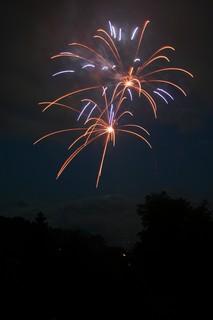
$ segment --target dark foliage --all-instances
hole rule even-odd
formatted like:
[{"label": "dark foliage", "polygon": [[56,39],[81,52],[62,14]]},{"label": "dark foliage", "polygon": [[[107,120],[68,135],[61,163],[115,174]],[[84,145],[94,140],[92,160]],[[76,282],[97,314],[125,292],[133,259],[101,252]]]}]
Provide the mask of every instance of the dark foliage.
[{"label": "dark foliage", "polygon": [[211,301],[212,276],[213,264],[212,260],[213,240],[213,230],[212,213],[208,208],[208,204],[205,200],[198,207],[193,207],[190,202],[183,198],[175,199],[169,197],[165,191],[158,194],[147,195],[144,203],[137,206],[137,212],[141,220],[141,231],[138,235],[139,239],[132,252],[126,252],[122,247],[107,247],[102,236],[98,235],[93,235],[82,230],[65,230],[49,227],[44,214],[39,212],[32,223],[20,217],[8,218],[0,216],[0,254],[1,306],[0,310],[2,319],[40,319],[51,320],[90,317],[101,319],[105,317],[140,317],[146,320],[183,320],[198,317],[202,319],[212,318]]},{"label": "dark foliage", "polygon": [[[140,241],[136,244],[133,256],[135,271],[141,279],[142,283],[145,282],[160,305],[160,315],[163,311],[165,319],[192,319],[197,316],[201,319],[206,319],[207,314],[212,315],[212,311],[210,306],[212,297],[211,288],[213,283],[212,278],[213,263],[212,259],[213,247],[213,230],[212,211],[209,210],[207,201],[205,199],[198,207],[193,207],[191,203],[185,199],[180,198],[176,199],[169,197],[165,191],[158,194],[154,193],[146,196],[144,203],[137,206],[137,212],[140,217],[142,226],[142,231],[138,234]],[[154,320],[159,317],[159,312],[154,307],[151,313]],[[162,311],[163,305],[165,303],[165,310]]]},{"label": "dark foliage", "polygon": [[120,291],[120,285],[125,278],[125,273],[129,271],[124,249],[107,247],[101,235],[92,235],[82,230],[65,230],[48,227],[45,216],[40,212],[32,223],[20,217],[8,218],[0,216],[0,276],[2,300],[1,319],[12,319],[16,318],[27,319],[69,319],[77,313],[78,317],[98,314],[101,307],[110,302],[113,303]]}]

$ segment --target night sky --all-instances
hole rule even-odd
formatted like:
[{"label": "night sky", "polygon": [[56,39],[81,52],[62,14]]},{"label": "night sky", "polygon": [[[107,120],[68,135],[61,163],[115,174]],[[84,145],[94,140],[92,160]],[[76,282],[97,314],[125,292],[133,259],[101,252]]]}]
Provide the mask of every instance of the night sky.
[{"label": "night sky", "polygon": [[[125,1],[73,1],[47,1],[32,2],[22,1],[8,3],[2,13],[1,64],[2,85],[1,104],[1,183],[0,213],[5,216],[20,215],[31,221],[40,210],[44,213],[50,225],[66,228],[80,228],[96,234],[102,234],[108,244],[127,247],[136,241],[136,235],[141,229],[139,218],[136,213],[136,205],[143,202],[147,194],[164,190],[173,197],[184,197],[196,205],[206,198],[212,207],[213,173],[213,133],[212,124],[213,118],[211,78],[212,72],[212,13],[209,0],[199,4],[191,1]],[[72,141],[72,134],[54,136],[35,145],[32,144],[44,134],[72,126],[74,119],[72,112],[62,109],[51,109],[43,113],[38,103],[42,101],[51,101],[71,90],[85,85],[88,80],[77,75],[73,83],[73,76],[52,77],[52,73],[64,68],[65,59],[51,61],[51,56],[62,51],[66,51],[70,42],[88,43],[99,27],[107,28],[109,19],[114,25],[132,29],[143,26],[145,20],[150,20],[145,34],[143,51],[148,54],[162,45],[169,45],[175,47],[175,52],[170,53],[171,66],[184,68],[193,74],[194,78],[175,73],[173,80],[178,81],[187,93],[187,98],[172,87],[171,92],[175,99],[167,105],[160,99],[156,99],[158,107],[158,118],[154,119],[153,115],[144,98],[135,101],[138,120],[150,133],[149,141],[152,146],[151,150],[145,143],[133,136],[119,135],[114,148],[110,146],[106,156],[99,187],[95,187],[102,149],[101,141],[94,143],[80,153],[65,170],[61,176],[56,180],[58,170],[69,155],[67,148]]]}]

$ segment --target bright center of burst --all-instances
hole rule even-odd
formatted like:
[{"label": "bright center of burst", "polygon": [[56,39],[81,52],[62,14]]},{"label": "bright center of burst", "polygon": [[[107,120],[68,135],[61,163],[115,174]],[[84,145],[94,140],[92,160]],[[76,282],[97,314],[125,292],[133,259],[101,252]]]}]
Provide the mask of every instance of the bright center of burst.
[{"label": "bright center of burst", "polygon": [[132,85],[132,81],[131,80],[127,80],[129,81],[126,81],[126,85],[127,87]]},{"label": "bright center of burst", "polygon": [[108,132],[111,133],[114,131],[113,127],[111,126],[110,125],[107,129]]}]

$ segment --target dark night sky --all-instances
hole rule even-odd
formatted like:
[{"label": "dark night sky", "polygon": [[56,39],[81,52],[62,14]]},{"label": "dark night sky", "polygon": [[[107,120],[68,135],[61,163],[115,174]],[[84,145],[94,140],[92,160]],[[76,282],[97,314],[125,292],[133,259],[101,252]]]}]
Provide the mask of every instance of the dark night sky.
[{"label": "dark night sky", "polygon": [[[213,137],[212,122],[213,118],[211,78],[212,38],[212,12],[210,8],[210,1],[204,1],[202,5],[191,1],[117,1],[72,1],[48,1],[31,2],[23,1],[9,3],[2,13],[1,64],[2,85],[1,104],[1,197],[0,201],[1,213],[6,216],[21,215],[28,219],[33,219],[40,210],[47,216],[49,224],[61,227],[79,227],[94,233],[103,235],[108,243],[125,246],[135,241],[137,232],[141,230],[139,218],[136,213],[136,205],[142,202],[147,194],[164,190],[174,197],[184,197],[196,204],[205,198],[212,206],[213,174]],[[158,106],[158,119],[153,119],[147,110],[139,114],[145,128],[149,130],[152,149],[134,137],[123,136],[118,139],[116,147],[108,150],[99,186],[95,187],[96,177],[102,149],[100,143],[95,143],[79,154],[58,180],[55,179],[59,168],[69,155],[67,147],[70,136],[48,139],[36,145],[32,143],[45,133],[70,126],[73,119],[71,114],[64,110],[52,110],[42,113],[38,102],[49,101],[72,89],[72,83],[68,77],[53,78],[52,75],[58,66],[49,58],[55,54],[68,49],[68,43],[75,41],[84,42],[92,38],[99,26],[107,26],[110,19],[114,25],[132,28],[143,25],[147,19],[151,21],[147,29],[145,50],[158,49],[159,45],[170,45],[176,48],[171,57],[172,65],[187,69],[195,76],[182,84],[189,95],[184,96],[172,89],[175,100],[168,106],[160,99]],[[83,80],[79,77],[74,84],[82,87]]]}]

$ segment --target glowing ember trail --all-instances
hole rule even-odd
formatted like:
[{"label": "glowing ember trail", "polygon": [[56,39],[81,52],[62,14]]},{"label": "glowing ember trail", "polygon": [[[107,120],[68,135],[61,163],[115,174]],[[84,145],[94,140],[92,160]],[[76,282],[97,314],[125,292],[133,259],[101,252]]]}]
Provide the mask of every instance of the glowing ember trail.
[{"label": "glowing ember trail", "polygon": [[[39,103],[44,106],[43,111],[55,106],[66,108],[77,113],[76,123],[78,124],[84,120],[83,125],[66,129],[59,130],[45,135],[36,141],[35,144],[44,139],[53,135],[66,132],[79,131],[80,135],[71,144],[68,148],[74,150],[64,163],[58,173],[57,178],[61,175],[64,170],[68,165],[83,149],[94,141],[100,138],[104,139],[104,144],[99,168],[96,183],[96,188],[98,186],[102,171],[107,148],[110,140],[115,147],[116,134],[119,132],[126,133],[139,137],[151,147],[150,143],[145,139],[142,133],[149,135],[148,131],[138,124],[131,123],[123,124],[126,115],[134,116],[124,105],[124,100],[128,99],[129,103],[133,103],[136,92],[136,97],[141,99],[142,95],[147,101],[153,112],[155,118],[157,118],[157,104],[155,99],[158,97],[162,101],[167,104],[175,98],[168,92],[168,87],[179,91],[186,96],[185,90],[176,82],[164,78],[172,72],[179,72],[188,76],[194,77],[189,71],[178,67],[166,66],[171,62],[165,52],[176,50],[172,46],[166,45],[161,47],[156,50],[147,58],[141,57],[141,47],[143,42],[144,34],[149,23],[147,19],[141,29],[136,27],[128,33],[124,29],[115,27],[109,20],[109,33],[106,29],[99,28],[93,38],[95,43],[94,48],[86,44],[75,42],[69,44],[73,51],[64,51],[51,57],[51,59],[62,58],[68,58],[76,67],[59,71],[53,74],[53,78],[68,73],[75,85],[78,84],[75,80],[75,74],[83,74],[84,80],[89,73],[89,81],[93,80],[93,86],[80,87],[76,90],[71,91],[51,101]],[[88,96],[80,99],[84,107],[80,110],[74,107],[70,106],[68,100],[75,96],[76,98],[85,94]],[[105,101],[103,103],[93,97],[95,95]],[[128,50],[122,46],[129,41],[129,45]],[[119,123],[122,117],[122,125]],[[162,63],[162,67],[158,66]]]},{"label": "glowing ember trail", "polygon": [[[83,124],[83,127],[78,127],[59,130],[49,133],[43,136],[33,143],[35,144],[48,137],[61,133],[76,131],[82,132],[70,145],[68,149],[76,148],[67,159],[61,167],[57,175],[57,179],[61,175],[64,170],[73,159],[87,146],[91,143],[99,138],[104,138],[104,145],[103,149],[97,178],[96,183],[96,187],[98,187],[99,182],[101,175],[103,166],[108,144],[111,140],[114,147],[115,145],[116,135],[118,132],[127,133],[136,136],[145,141],[148,146],[152,148],[151,144],[148,141],[141,133],[150,135],[148,131],[140,125],[129,123],[119,125],[119,121],[126,115],[134,116],[131,112],[127,110],[121,112],[119,107],[116,108],[117,111],[114,110],[114,104],[110,102],[108,102],[107,98],[106,93],[103,88],[104,95],[100,95],[104,98],[104,107],[99,105],[98,103],[90,99],[83,99],[82,102],[88,102],[80,112],[76,109],[60,103],[54,103],[55,105],[67,108],[79,113],[78,120],[79,120],[81,116],[87,117]],[[90,103],[94,107],[90,110],[96,109],[97,116],[91,117],[91,111],[87,115],[85,112]],[[121,102],[118,102],[114,101],[116,104]]]},{"label": "glowing ember trail", "polygon": [[[110,35],[106,30],[99,28],[93,38],[100,41],[100,46],[97,45],[93,48],[85,44],[75,42],[68,44],[74,49],[83,50],[81,55],[67,51],[69,52],[62,52],[52,57],[52,59],[60,57],[68,57],[90,63],[83,63],[80,69],[96,69],[102,77],[102,84],[96,87],[107,87],[112,89],[112,101],[115,97],[119,96],[121,100],[127,90],[136,91],[139,98],[142,94],[147,99],[153,111],[155,119],[157,116],[157,105],[155,99],[154,91],[151,88],[151,84],[157,84],[168,85],[177,89],[186,96],[186,92],[178,84],[160,77],[161,74],[166,72],[177,71],[186,74],[193,78],[193,76],[190,72],[182,68],[176,67],[155,67],[154,63],[157,61],[163,61],[170,62],[169,58],[163,52],[170,50],[174,51],[175,49],[171,46],[163,46],[158,49],[147,59],[141,64],[140,61],[142,60],[139,56],[141,46],[145,31],[150,21],[147,20],[144,24],[140,31],[137,26],[129,36],[131,48],[133,43],[135,40],[136,50],[131,55],[131,50],[125,48],[119,50],[116,45],[117,41],[120,49],[120,42],[122,42],[122,30],[120,27],[117,32],[115,27],[109,21]],[[75,70],[65,70],[52,75],[55,76],[55,75],[67,72],[72,72]],[[88,88],[84,88],[81,90],[91,90],[95,87],[89,87]],[[132,101],[133,100],[132,93],[128,95]],[[104,54],[100,51],[103,51],[102,46],[105,46]],[[124,52],[128,52],[128,56],[125,56]],[[91,71],[91,78],[93,78],[93,71]],[[61,96],[59,100],[63,99],[65,96]],[[127,65],[125,61],[129,61]]]}]

